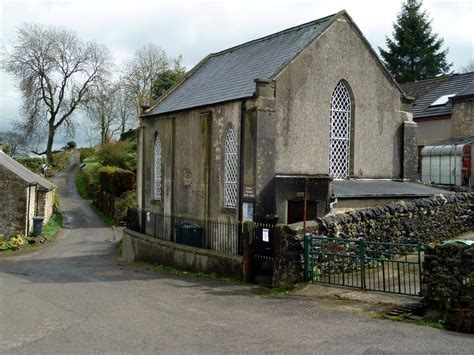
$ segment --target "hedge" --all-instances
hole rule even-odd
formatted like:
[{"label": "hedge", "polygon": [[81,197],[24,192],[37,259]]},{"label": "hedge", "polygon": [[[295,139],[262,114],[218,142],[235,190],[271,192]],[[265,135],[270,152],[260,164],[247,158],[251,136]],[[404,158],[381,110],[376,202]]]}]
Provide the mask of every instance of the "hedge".
[{"label": "hedge", "polygon": [[80,151],[80,161],[82,162],[86,159],[92,157],[95,153],[95,149],[93,148],[81,148]]},{"label": "hedge", "polygon": [[102,190],[109,192],[118,197],[122,195],[125,191],[135,190],[136,177],[134,173],[128,170],[123,169],[116,167],[110,166],[101,167],[98,171],[99,175],[99,179]]}]

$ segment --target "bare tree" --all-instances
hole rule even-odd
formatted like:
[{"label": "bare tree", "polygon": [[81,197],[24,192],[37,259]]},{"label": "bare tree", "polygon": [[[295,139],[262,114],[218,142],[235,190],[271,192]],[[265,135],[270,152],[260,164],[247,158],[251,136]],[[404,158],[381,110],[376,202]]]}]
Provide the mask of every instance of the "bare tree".
[{"label": "bare tree", "polygon": [[121,81],[117,86],[117,90],[115,91],[116,103],[120,120],[120,133],[123,134],[127,128],[131,128],[136,127],[138,122],[135,113],[135,106],[134,99],[127,90],[125,85]]},{"label": "bare tree", "polygon": [[9,155],[14,156],[21,154],[27,151],[27,143],[26,139],[24,135],[18,132],[12,131],[6,132],[0,132],[0,141],[7,145],[9,148]]},{"label": "bare tree", "polygon": [[36,154],[46,154],[49,164],[53,163],[52,149],[56,132],[61,126],[68,130],[73,128],[72,116],[76,109],[86,106],[93,97],[94,89],[102,79],[107,76],[111,61],[111,56],[108,49],[93,42],[82,42],[74,32],[64,28],[52,27],[47,28],[36,24],[24,24],[18,30],[18,34],[11,53],[5,52],[2,57],[2,68],[16,77],[17,83],[22,95],[25,118],[23,122],[23,127],[29,135],[42,126],[46,126],[48,139],[45,152]]},{"label": "bare tree", "polygon": [[85,138],[86,138],[90,148],[94,147],[94,146],[100,142],[100,134],[97,130],[95,126],[91,124],[91,123],[87,118],[86,120],[82,120],[78,122],[78,126],[80,130],[84,137]]},{"label": "bare tree", "polygon": [[117,92],[119,88],[117,84],[107,82],[103,82],[95,90],[94,98],[90,101],[86,110],[90,121],[95,128],[100,132],[101,140],[102,145],[109,142],[111,140],[115,133],[119,131],[121,127],[120,122],[121,122],[119,100]]},{"label": "bare tree", "polygon": [[474,72],[474,60],[470,60],[466,66],[462,66],[460,71],[461,73],[465,73]]},{"label": "bare tree", "polygon": [[137,117],[141,114],[141,107],[151,105],[155,99],[153,92],[154,85],[159,78],[161,73],[169,71],[175,64],[178,60],[179,65],[180,57],[177,59],[170,58],[162,48],[151,43],[148,43],[140,48],[135,52],[134,56],[125,66],[123,81],[128,93],[134,98]]}]

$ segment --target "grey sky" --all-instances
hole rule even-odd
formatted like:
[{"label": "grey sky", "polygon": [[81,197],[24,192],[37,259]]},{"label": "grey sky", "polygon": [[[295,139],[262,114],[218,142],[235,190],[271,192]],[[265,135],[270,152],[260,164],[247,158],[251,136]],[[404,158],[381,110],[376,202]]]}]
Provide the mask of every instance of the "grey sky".
[{"label": "grey sky", "polygon": [[[360,28],[374,48],[385,45],[385,35],[392,33],[392,25],[401,6],[401,0],[320,0],[222,1],[196,1],[94,0],[22,0],[0,0],[0,43],[8,48],[15,36],[17,27],[24,22],[35,22],[47,25],[62,25],[75,30],[82,39],[96,41],[110,47],[118,65],[129,58],[137,47],[151,41],[161,46],[171,56],[182,55],[184,64],[188,70],[207,54],[293,26],[306,22],[346,9]],[[424,0],[424,8],[431,14],[433,30],[445,39],[445,46],[449,47],[449,59],[457,70],[474,58],[474,0]],[[8,129],[10,119],[19,117],[19,95],[10,76],[0,72],[0,131]]]}]

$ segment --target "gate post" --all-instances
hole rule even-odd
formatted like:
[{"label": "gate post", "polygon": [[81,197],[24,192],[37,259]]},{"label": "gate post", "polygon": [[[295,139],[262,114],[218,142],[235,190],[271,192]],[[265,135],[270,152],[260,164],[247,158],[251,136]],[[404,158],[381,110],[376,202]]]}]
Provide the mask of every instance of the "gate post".
[{"label": "gate post", "polygon": [[255,222],[251,221],[243,222],[243,230],[241,239],[242,245],[243,267],[243,272],[245,281],[249,282],[253,281],[254,275],[253,276],[252,263],[253,263],[252,256],[251,241],[254,235],[255,227]]},{"label": "gate post", "polygon": [[365,240],[361,239],[359,239],[359,256],[361,271],[361,288],[362,290],[366,290],[365,277]]},{"label": "gate post", "polygon": [[304,237],[304,278],[306,282],[310,282],[312,278],[311,271],[310,248],[311,240],[311,235],[307,233]]},{"label": "gate post", "polygon": [[[421,243],[417,243],[418,264],[419,270],[419,288],[420,290],[418,295],[421,296],[422,296],[422,264],[421,257],[422,245]],[[416,283],[415,286],[416,288]]]}]

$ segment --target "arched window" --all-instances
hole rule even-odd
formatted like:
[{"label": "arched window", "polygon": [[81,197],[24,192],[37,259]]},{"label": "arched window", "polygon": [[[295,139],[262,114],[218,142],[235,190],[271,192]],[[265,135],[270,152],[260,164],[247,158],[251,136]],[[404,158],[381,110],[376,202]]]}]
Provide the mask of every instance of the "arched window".
[{"label": "arched window", "polygon": [[231,125],[228,129],[225,139],[224,162],[224,207],[229,208],[237,208],[238,184],[238,151],[237,136],[235,128]]},{"label": "arched window", "polygon": [[342,81],[337,84],[331,98],[330,123],[330,153],[329,158],[330,174],[333,178],[342,179],[349,177],[350,161],[351,105],[351,98],[348,90]]},{"label": "arched window", "polygon": [[161,200],[162,191],[161,188],[161,141],[159,135],[157,134],[155,139],[154,154],[154,199],[157,200]]}]

